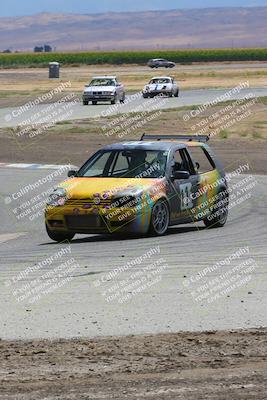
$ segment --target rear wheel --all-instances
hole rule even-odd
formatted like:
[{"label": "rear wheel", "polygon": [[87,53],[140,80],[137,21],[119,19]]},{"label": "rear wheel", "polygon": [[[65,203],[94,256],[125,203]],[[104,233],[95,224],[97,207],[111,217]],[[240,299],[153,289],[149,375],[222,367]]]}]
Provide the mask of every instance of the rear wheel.
[{"label": "rear wheel", "polygon": [[64,233],[51,231],[47,225],[46,226],[46,230],[49,237],[51,239],[54,241],[59,242],[68,241],[72,240],[75,235],[75,233]]},{"label": "rear wheel", "polygon": [[177,90],[174,95],[174,97],[177,97],[175,98],[179,97],[179,90]]},{"label": "rear wheel", "polygon": [[85,100],[83,100],[83,105],[88,105],[89,102]]},{"label": "rear wheel", "polygon": [[125,101],[125,97],[126,97],[124,92],[120,101],[120,102],[122,105]]},{"label": "rear wheel", "polygon": [[171,98],[173,95],[172,91],[171,93],[170,91],[168,94],[168,98],[169,96]]},{"label": "rear wheel", "polygon": [[226,224],[228,216],[229,194],[225,191],[223,191],[218,194],[218,198],[212,208],[210,215],[206,218],[203,221],[206,227],[211,228],[215,228],[222,227]]},{"label": "rear wheel", "polygon": [[166,200],[161,199],[163,200],[156,201],[158,202],[153,206],[149,231],[152,235],[156,236],[160,236],[165,234],[168,228],[170,220],[170,217],[169,208]]}]

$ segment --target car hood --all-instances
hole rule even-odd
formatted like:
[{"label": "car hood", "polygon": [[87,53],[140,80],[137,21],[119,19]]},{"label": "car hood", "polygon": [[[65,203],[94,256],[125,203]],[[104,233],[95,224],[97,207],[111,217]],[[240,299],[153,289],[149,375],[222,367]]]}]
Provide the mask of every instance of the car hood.
[{"label": "car hood", "polygon": [[172,86],[171,85],[171,83],[165,83],[163,84],[150,84],[146,85],[145,87],[146,89],[146,86],[150,87],[149,88],[149,89],[154,90],[160,90],[164,88]]},{"label": "car hood", "polygon": [[117,196],[129,194],[134,195],[144,191],[150,192],[156,189],[162,191],[165,186],[165,178],[146,178],[142,179],[138,178],[90,178],[85,177],[83,178],[73,178],[63,182],[58,186],[66,189],[69,200],[70,199],[92,199],[95,197],[102,197],[106,199],[111,199]]},{"label": "car hood", "polygon": [[114,86],[89,86],[91,87],[86,87],[84,88],[84,92],[89,92],[89,93],[94,91],[99,92],[112,92],[116,90],[116,87]]}]

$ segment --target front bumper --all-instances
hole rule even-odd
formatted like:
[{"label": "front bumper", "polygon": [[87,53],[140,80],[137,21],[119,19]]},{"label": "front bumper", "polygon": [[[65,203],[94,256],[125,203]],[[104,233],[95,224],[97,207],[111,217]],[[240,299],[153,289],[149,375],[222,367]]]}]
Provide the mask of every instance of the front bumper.
[{"label": "front bumper", "polygon": [[83,100],[86,101],[109,101],[114,100],[116,96],[113,94],[98,94],[88,93],[84,93],[83,96]]},{"label": "front bumper", "polygon": [[119,212],[116,208],[107,210],[103,208],[96,208],[93,210],[88,211],[80,208],[73,208],[66,206],[62,206],[60,207],[48,207],[45,212],[45,221],[50,231],[65,233],[95,234],[100,233],[121,233],[125,232],[138,233],[147,233],[150,223],[151,209],[147,207],[141,210],[141,212],[135,212],[131,209],[126,208]]},{"label": "front bumper", "polygon": [[151,96],[166,95],[170,93],[171,91],[166,89],[162,89],[162,90],[144,91],[143,94],[143,95],[147,96]]}]

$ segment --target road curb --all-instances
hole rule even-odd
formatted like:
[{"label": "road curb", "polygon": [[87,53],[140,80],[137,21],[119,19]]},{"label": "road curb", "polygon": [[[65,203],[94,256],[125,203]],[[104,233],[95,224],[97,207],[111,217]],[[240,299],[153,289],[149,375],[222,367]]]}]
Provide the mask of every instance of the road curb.
[{"label": "road curb", "polygon": [[47,164],[35,164],[15,163],[0,163],[0,168],[8,168],[27,169],[33,170],[38,169],[58,169],[66,167],[69,167],[69,169],[75,169],[78,167],[71,165],[67,164],[63,165]]}]

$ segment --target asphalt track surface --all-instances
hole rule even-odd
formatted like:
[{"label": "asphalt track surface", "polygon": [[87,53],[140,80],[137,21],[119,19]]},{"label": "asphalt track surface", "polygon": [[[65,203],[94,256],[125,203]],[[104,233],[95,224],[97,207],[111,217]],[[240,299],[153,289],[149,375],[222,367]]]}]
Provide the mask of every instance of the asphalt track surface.
[{"label": "asphalt track surface", "polygon": [[[33,183],[53,172],[49,170],[35,170],[0,168],[1,201],[0,216],[0,270],[1,292],[0,312],[1,338],[12,339],[66,337],[87,337],[164,332],[176,332],[182,330],[198,331],[216,329],[249,328],[267,325],[267,301],[266,238],[267,234],[266,217],[266,176],[251,176],[249,182],[256,182],[251,191],[251,196],[237,206],[231,208],[227,225],[221,229],[205,229],[201,223],[172,227],[166,236],[159,238],[118,238],[106,235],[77,235],[70,245],[70,257],[75,259],[76,268],[67,274],[71,279],[66,283],[34,303],[18,302],[14,290],[22,290],[24,284],[30,284],[40,274],[30,273],[14,283],[20,273],[53,255],[68,246],[51,242],[45,232],[42,214],[30,222],[29,216],[18,218],[18,210],[25,201],[33,199],[36,194],[43,192],[52,186],[56,185],[56,181],[41,186],[24,194],[17,200],[10,200],[13,193],[22,193],[26,184]],[[256,266],[252,272],[250,281],[209,304],[203,300],[197,302],[192,296],[192,292],[198,289],[192,281],[204,268],[212,266],[240,250],[248,247],[248,252],[231,263],[209,273],[208,282],[251,258]],[[116,301],[107,301],[104,294],[115,284],[119,285],[133,273],[143,273],[143,268],[160,259],[165,267],[160,271],[161,280],[133,296],[123,303]],[[142,264],[131,264],[131,268],[113,278],[108,278],[108,274],[115,269],[126,265],[146,253],[156,248],[158,252],[147,259],[142,259]],[[232,180],[232,186],[242,182],[248,177],[241,175]],[[41,273],[50,271],[53,265],[42,266]],[[127,294],[134,293],[129,288]]]},{"label": "asphalt track surface", "polygon": [[[143,99],[140,93],[138,94],[127,96],[127,104],[116,104],[114,107],[106,103],[102,103],[95,106],[90,105],[86,106],[82,105],[80,99],[75,96],[68,103],[61,105],[55,103],[49,104],[41,104],[31,107],[27,110],[23,108],[4,108],[0,109],[0,127],[14,127],[20,125],[31,125],[41,123],[52,123],[57,122],[61,119],[65,121],[72,120],[103,117],[132,112],[138,112],[160,110],[175,108],[194,105],[202,105],[219,99],[233,89],[215,89],[181,90],[179,98],[156,97],[152,99]],[[251,97],[260,97],[267,96],[267,87],[263,88],[244,88],[238,93],[230,95],[226,100],[234,100],[241,99],[248,95]]]}]

